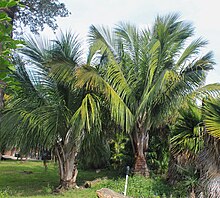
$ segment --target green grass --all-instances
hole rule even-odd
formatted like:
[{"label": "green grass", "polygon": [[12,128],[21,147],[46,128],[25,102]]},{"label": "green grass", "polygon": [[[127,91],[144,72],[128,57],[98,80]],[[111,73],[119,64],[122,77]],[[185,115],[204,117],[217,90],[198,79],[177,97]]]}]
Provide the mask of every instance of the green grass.
[{"label": "green grass", "polygon": [[[123,192],[125,179],[124,176],[120,178],[118,174],[114,171],[108,170],[103,170],[97,173],[93,170],[87,171],[83,170],[79,170],[77,181],[78,185],[83,185],[85,181],[91,181],[98,178],[103,178],[100,182],[88,189],[80,189],[70,190],[62,194],[56,195],[52,194],[52,190],[59,184],[59,179],[57,167],[54,163],[48,163],[48,169],[46,172],[42,162],[34,162],[26,161],[22,162],[18,161],[0,161],[0,198],[15,197],[47,198],[46,197],[53,198],[51,197],[60,198],[68,197],[75,198],[91,198],[96,197],[96,190],[104,187],[109,188],[117,192]],[[171,191],[174,196],[172,197],[182,197],[180,196],[175,196],[175,193],[171,187],[167,186],[164,181],[160,178],[148,179],[138,176],[130,177],[129,176],[128,195],[139,198],[154,198],[165,197],[169,197]],[[31,174],[27,174],[28,171],[31,171]]]}]

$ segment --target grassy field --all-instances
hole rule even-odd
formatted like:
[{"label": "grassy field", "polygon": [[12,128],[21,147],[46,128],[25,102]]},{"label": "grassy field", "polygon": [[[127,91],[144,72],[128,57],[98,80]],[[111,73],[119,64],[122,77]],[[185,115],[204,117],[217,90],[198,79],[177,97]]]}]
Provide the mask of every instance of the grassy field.
[{"label": "grassy field", "polygon": [[[18,161],[0,161],[0,198],[15,197],[47,198],[46,197],[53,198],[51,197],[59,198],[63,197],[80,198],[91,198],[96,197],[96,190],[105,187],[110,188],[118,192],[123,192],[124,188],[124,183],[125,181],[124,177],[118,177],[118,175],[115,171],[107,170],[103,170],[98,173],[94,171],[85,171],[80,170],[78,175],[77,182],[79,186],[83,185],[85,181],[91,181],[98,178],[101,178],[101,181],[91,188],[85,189],[81,189],[71,190],[66,192],[62,194],[56,195],[52,193],[54,187],[58,186],[59,180],[58,174],[57,167],[54,163],[49,163],[47,172],[45,170],[42,162]],[[149,198],[170,197],[170,192],[174,191],[168,186],[160,179],[146,179],[142,177],[134,176],[136,177],[129,177],[128,194],[130,196],[142,198]],[[172,197],[176,197],[175,195]]]}]

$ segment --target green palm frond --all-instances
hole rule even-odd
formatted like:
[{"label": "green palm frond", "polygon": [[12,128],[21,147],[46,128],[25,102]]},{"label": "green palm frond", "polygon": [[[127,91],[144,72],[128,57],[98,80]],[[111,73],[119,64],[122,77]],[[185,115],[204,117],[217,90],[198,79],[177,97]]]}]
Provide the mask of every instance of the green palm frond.
[{"label": "green palm frond", "polygon": [[120,22],[115,29],[115,33],[120,40],[119,40],[123,46],[123,52],[128,55],[128,56],[137,67],[139,59],[139,55],[140,49],[139,51],[141,41],[140,32],[136,26],[128,23],[126,23]]},{"label": "green palm frond", "polygon": [[107,50],[108,54],[111,55],[113,55],[117,60],[117,53],[115,47],[115,38],[110,29],[109,28],[105,28],[101,26],[102,27],[96,27],[94,25],[90,26],[89,34],[89,38],[88,41],[90,45],[90,48],[100,48],[98,49],[104,52]]},{"label": "green palm frond", "polygon": [[[72,131],[73,129],[74,131],[75,132],[70,134],[69,133],[68,138],[75,140],[74,139],[81,136],[85,131],[90,132],[94,129],[98,131],[102,130],[101,129],[100,102],[100,98],[93,94],[87,94],[82,101],[81,105],[78,109],[73,115],[70,121]],[[82,133],[81,135],[79,134]]]},{"label": "green palm frond", "polygon": [[182,107],[179,111],[180,114],[177,120],[177,124],[175,125],[173,130],[174,132],[173,136],[170,141],[171,147],[171,151],[174,155],[187,154],[191,157],[192,157],[199,153],[203,147],[204,142],[203,141],[203,136],[204,126],[202,118],[202,112],[200,108],[199,108],[194,104],[190,102],[188,102],[187,106]]},{"label": "green palm frond", "polygon": [[52,46],[50,41],[41,37],[34,37],[30,35],[28,35],[24,37],[25,43],[26,43],[24,47],[19,50],[22,54],[23,55],[36,64],[41,65],[39,64],[45,63],[51,60],[51,54],[47,52],[51,49]]},{"label": "green palm frond", "polygon": [[79,68],[76,73],[77,81],[76,87],[77,86],[81,87],[86,86],[87,89],[91,89],[103,93],[109,103],[111,111],[111,115],[116,122],[126,131],[129,132],[131,128],[133,125],[133,116],[130,110],[119,95],[117,93],[97,72],[94,68],[87,66],[86,66]]},{"label": "green palm frond", "polygon": [[53,54],[53,59],[55,59],[55,61],[59,60],[59,59],[64,61],[65,62],[69,62],[74,65],[77,66],[81,65],[82,63],[82,45],[80,40],[79,39],[78,35],[75,34],[70,32],[65,32],[65,33],[61,31],[60,36],[55,39],[57,40],[53,40],[54,43],[53,48],[51,53]]},{"label": "green palm frond", "polygon": [[201,102],[204,98],[208,98],[212,97],[214,98],[218,96],[219,96],[220,92],[220,84],[218,83],[212,83],[214,84],[209,84],[199,88],[192,94],[192,96],[197,98],[201,100]]},{"label": "green palm frond", "polygon": [[200,38],[192,42],[186,47],[184,51],[181,55],[176,64],[177,69],[184,63],[194,57],[200,53],[200,49],[207,45],[209,43],[206,41],[202,40],[202,38]]},{"label": "green palm frond", "polygon": [[217,138],[220,138],[220,104],[219,106],[220,102],[219,96],[218,98],[209,99],[204,101],[204,108],[203,106],[204,112],[204,120],[207,132],[211,135]]}]

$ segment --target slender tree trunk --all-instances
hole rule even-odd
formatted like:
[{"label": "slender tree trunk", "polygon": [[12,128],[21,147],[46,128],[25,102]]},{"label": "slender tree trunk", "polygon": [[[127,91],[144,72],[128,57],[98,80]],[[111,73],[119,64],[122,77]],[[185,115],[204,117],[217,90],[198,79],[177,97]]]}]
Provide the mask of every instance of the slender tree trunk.
[{"label": "slender tree trunk", "polygon": [[59,166],[60,182],[59,186],[58,186],[57,190],[63,190],[77,187],[76,183],[76,179],[78,172],[77,168],[76,157],[78,153],[78,149],[75,147],[73,146],[70,150],[67,145],[63,145],[59,144],[60,145],[56,145],[55,150]]},{"label": "slender tree trunk", "polygon": [[149,177],[149,171],[146,160],[145,155],[146,152],[148,148],[149,134],[148,132],[145,132],[143,128],[137,128],[133,135],[133,139],[135,151],[135,156],[134,173],[137,174],[142,175],[146,177]]}]

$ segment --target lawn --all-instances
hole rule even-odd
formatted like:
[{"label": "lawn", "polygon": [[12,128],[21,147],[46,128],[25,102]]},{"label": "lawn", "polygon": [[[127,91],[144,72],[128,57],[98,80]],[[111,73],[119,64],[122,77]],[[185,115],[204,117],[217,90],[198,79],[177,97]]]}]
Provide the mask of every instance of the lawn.
[{"label": "lawn", "polygon": [[[39,198],[54,197],[59,198],[63,197],[80,198],[91,198],[96,197],[96,190],[105,187],[110,188],[118,192],[123,192],[125,179],[122,175],[120,178],[116,171],[108,170],[102,170],[98,173],[94,170],[87,171],[83,170],[79,170],[79,174],[77,180],[78,185],[81,186],[83,185],[85,181],[91,181],[98,178],[101,178],[101,181],[100,181],[90,188],[85,189],[81,189],[83,188],[68,191],[62,194],[56,195],[51,192],[57,185],[58,187],[59,179],[57,167],[54,163],[48,163],[48,169],[46,172],[42,162],[18,161],[0,161],[0,198],[15,197],[24,197]],[[170,197],[171,191],[176,198],[175,193],[171,187],[167,186],[163,180],[159,178],[150,179],[146,179],[142,177],[134,176],[129,178],[128,192],[127,194],[134,197],[149,198]]]}]

